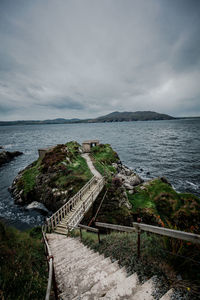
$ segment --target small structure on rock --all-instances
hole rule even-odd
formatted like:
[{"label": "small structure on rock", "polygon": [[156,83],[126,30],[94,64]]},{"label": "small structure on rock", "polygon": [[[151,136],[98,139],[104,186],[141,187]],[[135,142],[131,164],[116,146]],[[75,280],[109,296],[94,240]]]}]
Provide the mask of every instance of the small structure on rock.
[{"label": "small structure on rock", "polygon": [[38,149],[39,158],[43,159],[45,155],[48,151],[53,150],[55,146],[50,146],[52,147]]},{"label": "small structure on rock", "polygon": [[86,141],[85,141],[82,143],[83,151],[87,153],[87,152],[91,152],[91,148],[95,146],[99,145],[99,140],[88,140]]}]

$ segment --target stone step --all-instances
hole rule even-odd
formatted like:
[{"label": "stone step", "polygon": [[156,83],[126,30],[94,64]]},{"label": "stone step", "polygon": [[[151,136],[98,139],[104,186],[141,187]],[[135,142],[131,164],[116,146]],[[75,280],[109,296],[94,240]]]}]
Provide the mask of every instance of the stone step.
[{"label": "stone step", "polygon": [[[81,299],[84,300],[95,299],[93,300],[99,299],[105,296],[107,292],[113,288],[116,288],[117,285],[125,280],[126,280],[127,275],[124,267],[120,269],[119,268],[116,272],[112,273],[108,276],[105,278],[101,278],[103,279],[99,281],[89,290],[91,291],[85,292],[85,293],[81,295]],[[75,296],[74,300],[78,300],[80,299],[80,295],[76,297]]]},{"label": "stone step", "polygon": [[152,295],[153,292],[155,288],[154,289],[154,284],[152,279],[150,279],[143,284],[139,286],[137,290],[133,295],[133,296],[130,297],[130,300],[155,300],[155,299]]},{"label": "stone step", "polygon": [[133,295],[139,283],[138,277],[136,273],[135,273],[130,276],[126,278],[122,281],[120,281],[117,285],[110,289],[102,299],[110,300],[113,299],[117,300],[120,299],[129,299],[131,295]]},{"label": "stone step", "polygon": [[[61,270],[60,275],[63,272],[71,272],[75,270],[78,270],[80,266],[83,267],[87,267],[88,264],[94,263],[103,259],[104,258],[98,257],[100,256],[96,253],[92,253],[87,257],[87,261],[84,257],[80,258],[77,262],[77,260],[67,265]],[[57,264],[58,269],[64,263],[65,265],[65,261],[64,261],[59,264]]]},{"label": "stone step", "polygon": [[[85,252],[80,253],[77,260],[77,256],[73,257],[71,257],[67,252],[66,257],[59,257],[59,260],[58,258],[57,262],[58,268],[61,265],[68,266],[66,267],[71,266],[73,269],[73,265],[80,261],[80,265],[81,265],[81,261],[87,259],[85,258],[86,254],[86,250]],[[87,252],[88,256],[89,258],[90,256],[91,255],[96,254],[91,250]],[[63,267],[63,270],[65,270],[65,267]]]},{"label": "stone step", "polygon": [[78,256],[77,256],[75,251],[71,251],[71,253],[67,252],[68,251],[59,252],[59,256],[57,256],[56,262],[59,264],[61,262],[65,264],[65,265],[71,263],[73,263],[80,259],[85,258],[86,255],[89,251],[89,254],[94,253],[93,251],[86,248],[80,248],[78,254],[79,252]]},{"label": "stone step", "polygon": [[115,272],[120,268],[114,264],[109,264],[109,260],[105,259],[103,259],[105,260],[88,268],[79,269],[78,272],[67,273],[65,278],[63,278],[62,284],[58,286],[62,290],[66,291],[69,298],[70,299],[72,299],[90,290],[94,284],[107,277],[111,274]]}]

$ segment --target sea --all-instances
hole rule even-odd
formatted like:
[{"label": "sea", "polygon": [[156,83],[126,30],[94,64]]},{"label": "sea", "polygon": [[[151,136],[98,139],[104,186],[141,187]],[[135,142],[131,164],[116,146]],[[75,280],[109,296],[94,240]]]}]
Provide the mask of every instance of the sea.
[{"label": "sea", "polygon": [[171,183],[177,192],[192,193],[200,197],[200,118],[194,118],[192,119],[180,119],[160,121],[115,122],[111,123],[99,123],[44,125],[30,125],[0,126],[0,144],[6,151],[21,151],[25,154],[16,158],[9,163],[4,165],[0,169],[0,218],[5,220],[9,224],[21,230],[24,230],[35,226],[40,225],[44,222],[44,216],[37,212],[26,211],[24,207],[14,204],[13,199],[8,190],[18,172],[38,158],[38,149],[65,143],[72,140],[81,143],[85,140],[92,139],[98,139],[102,143],[106,143],[110,144],[120,157],[121,161],[130,168],[137,172],[145,181],[160,176],[165,176]]}]

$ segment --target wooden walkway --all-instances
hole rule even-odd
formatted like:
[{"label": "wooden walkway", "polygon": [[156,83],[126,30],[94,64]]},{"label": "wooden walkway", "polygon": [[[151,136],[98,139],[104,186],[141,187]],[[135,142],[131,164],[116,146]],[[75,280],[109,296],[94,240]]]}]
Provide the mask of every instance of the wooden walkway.
[{"label": "wooden walkway", "polygon": [[82,156],[86,161],[91,171],[94,176],[83,188],[55,213],[47,220],[47,227],[48,231],[52,230],[57,233],[66,235],[68,232],[70,230],[77,226],[98,196],[104,186],[104,179],[100,173],[95,169],[89,155],[86,153],[82,155]]}]

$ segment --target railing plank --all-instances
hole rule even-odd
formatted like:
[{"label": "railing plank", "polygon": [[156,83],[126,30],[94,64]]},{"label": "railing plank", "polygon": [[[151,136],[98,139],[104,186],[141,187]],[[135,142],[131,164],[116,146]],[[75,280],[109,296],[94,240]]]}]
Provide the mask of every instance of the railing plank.
[{"label": "railing plank", "polygon": [[134,227],[131,227],[119,225],[111,224],[107,223],[95,222],[95,226],[105,228],[111,229],[119,231],[130,232],[134,232],[136,231]]},{"label": "railing plank", "polygon": [[91,227],[84,225],[80,224],[77,226],[83,229],[87,229],[86,230],[98,233],[99,231],[99,229]]},{"label": "railing plank", "polygon": [[134,226],[140,228],[141,230],[150,232],[170,237],[188,241],[191,242],[200,244],[200,235],[195,234],[182,231],[169,229],[155,226],[145,224],[141,223],[134,222],[133,225]]}]

